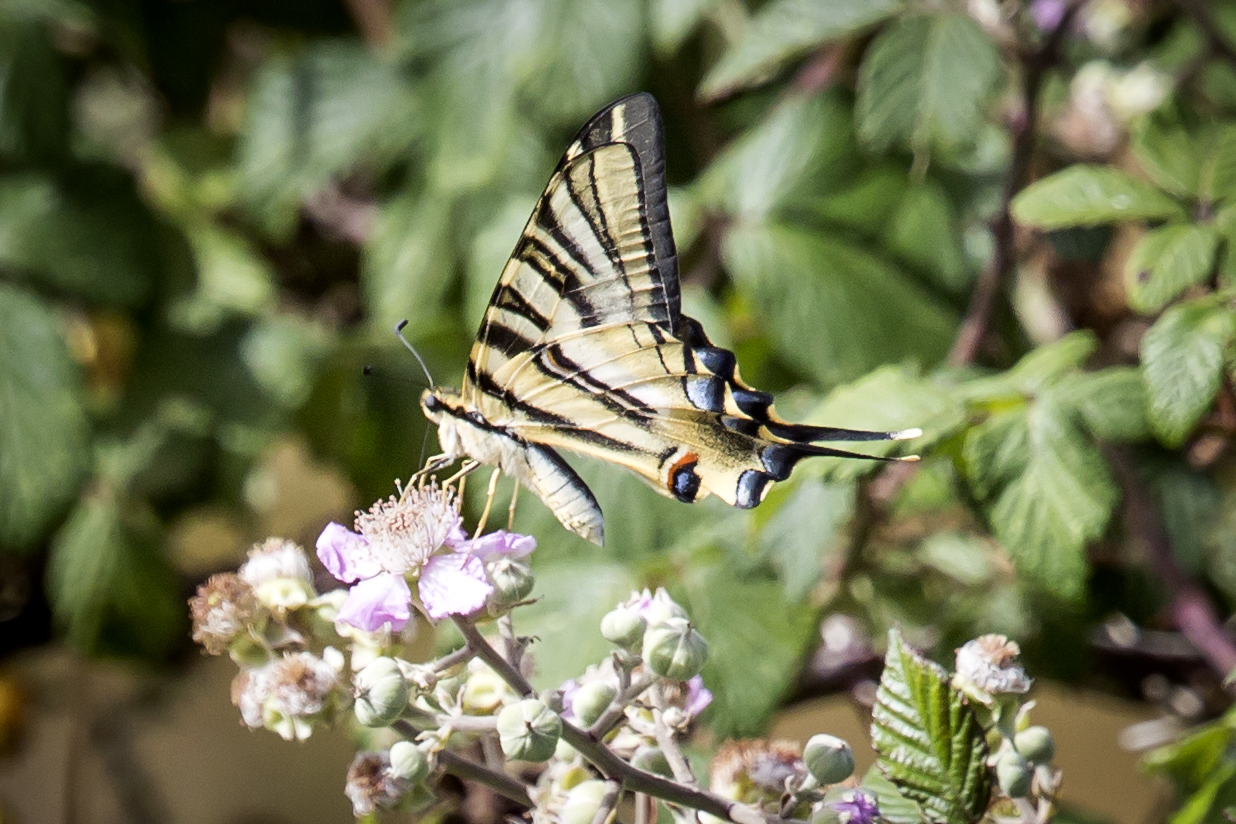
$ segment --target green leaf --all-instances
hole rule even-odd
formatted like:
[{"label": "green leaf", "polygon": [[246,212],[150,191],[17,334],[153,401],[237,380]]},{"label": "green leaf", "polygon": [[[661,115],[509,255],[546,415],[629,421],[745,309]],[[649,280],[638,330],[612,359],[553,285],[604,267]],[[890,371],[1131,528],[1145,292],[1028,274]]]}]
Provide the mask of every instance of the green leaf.
[{"label": "green leaf", "polygon": [[857,179],[838,190],[826,192],[804,204],[813,214],[826,223],[854,231],[867,236],[878,237],[892,216],[900,210],[907,187],[906,175],[903,171],[885,166],[878,166],[862,170]]},{"label": "green leaf", "polygon": [[877,800],[881,820],[890,824],[922,824],[925,820],[922,809],[916,802],[902,794],[896,785],[883,776],[877,764],[873,764],[863,776],[860,787],[870,792]]},{"label": "green leaf", "polygon": [[464,316],[465,328],[471,331],[479,328],[499,278],[536,203],[538,194],[511,195],[497,210],[486,225],[473,236],[468,258],[465,287]]},{"label": "green leaf", "polygon": [[[841,530],[849,522],[854,510],[854,488],[848,484],[831,484],[810,477],[790,487],[788,492],[779,492],[783,485],[775,485],[755,515],[764,519],[758,533],[760,547],[779,572],[787,601],[800,602],[829,570],[830,561],[835,563],[843,548],[840,544]],[[763,509],[773,506],[770,516],[764,516]]]},{"label": "green leaf", "polygon": [[677,52],[683,43],[718,4],[719,0],[653,0],[649,8],[651,36],[654,49],[660,57],[670,57]]},{"label": "green leaf", "polygon": [[749,736],[764,730],[768,718],[779,705],[784,694],[791,686],[799,665],[816,636],[817,616],[812,606],[787,603],[779,582],[736,573],[727,562],[719,565],[692,564],[683,574],[684,606],[702,635],[711,642],[710,656],[702,677],[716,695],[711,710],[711,726],[718,736],[733,737]]},{"label": "green leaf", "polygon": [[943,187],[933,181],[926,181],[905,190],[903,197],[885,229],[884,242],[889,250],[913,265],[927,271],[937,284],[956,292],[968,284],[974,273],[967,268],[958,219]]},{"label": "green leaf", "polygon": [[[53,27],[35,19],[19,19],[6,5],[5,16],[0,22],[0,155],[21,160],[54,161],[65,153],[70,129],[70,89],[68,65],[53,43]],[[41,4],[45,13],[49,4]]]},{"label": "green leaf", "polygon": [[1190,224],[1170,224],[1149,231],[1140,239],[1127,259],[1124,272],[1124,280],[1131,307],[1146,314],[1157,312],[1187,289],[1206,280],[1213,269],[1215,254],[1219,239],[1217,232],[1211,226]]},{"label": "green leaf", "polygon": [[1202,787],[1223,763],[1233,743],[1236,743],[1236,713],[1230,711],[1222,717],[1197,727],[1181,739],[1151,751],[1146,757],[1144,765],[1148,771],[1164,774],[1172,780],[1182,791],[1191,793]]},{"label": "green leaf", "polygon": [[1029,460],[1030,440],[1026,407],[999,411],[967,431],[963,447],[965,471],[974,492],[980,498],[990,497],[1000,488],[1022,474]]},{"label": "green leaf", "polygon": [[101,633],[109,589],[116,579],[120,555],[127,550],[123,545],[126,539],[122,526],[121,504],[114,495],[102,490],[94,490],[82,499],[54,539],[47,576],[48,597],[58,625],[73,645],[85,650],[93,649]]},{"label": "green leaf", "polygon": [[955,150],[973,143],[989,95],[1001,74],[1000,52],[974,20],[964,14],[936,13],[901,18],[886,28],[870,46],[859,71],[856,111],[859,139],[877,152],[900,145],[915,150]]},{"label": "green leaf", "polygon": [[706,205],[714,205],[734,216],[753,221],[760,220],[786,202],[797,188],[805,188],[803,183],[823,167],[838,167],[840,158],[849,152],[845,138],[850,130],[848,106],[835,95],[811,97],[796,94],[788,96],[726,148],[701,176],[698,183],[701,199]]},{"label": "green leaf", "polygon": [[995,535],[1009,551],[1020,574],[1059,597],[1074,600],[1083,594],[1086,568],[1085,546],[1103,533],[1118,498],[1118,489],[1102,454],[1086,436],[1068,397],[1057,391],[1042,396],[1026,412],[1028,451],[1023,471],[1000,492],[988,514]]},{"label": "green leaf", "polygon": [[1115,366],[1091,373],[1082,373],[1068,376],[1060,382],[1061,391],[1072,399],[1090,432],[1099,440],[1121,442],[1141,440],[1151,435],[1147,410],[1147,393],[1139,370],[1135,367]]},{"label": "green leaf", "polygon": [[1208,299],[1177,304],[1167,309],[1146,334],[1141,345],[1142,371],[1149,397],[1149,418],[1155,434],[1166,446],[1177,447],[1182,445],[1204,413],[1209,409],[1222,382],[1224,365],[1229,359],[1235,329],[1231,312]]},{"label": "green leaf", "polygon": [[247,104],[247,116],[239,138],[238,150],[241,194],[271,233],[281,235],[292,231],[300,203],[341,172],[363,165],[381,168],[407,149],[418,136],[416,104],[395,63],[378,59],[360,43],[320,42],[293,55],[282,55],[264,61],[256,74]]},{"label": "green leaf", "polygon": [[1184,803],[1169,819],[1169,824],[1223,824],[1229,820],[1228,811],[1236,807],[1236,762],[1229,760],[1220,765],[1201,787],[1191,796]]},{"label": "green leaf", "polygon": [[871,733],[881,772],[908,798],[919,804],[928,820],[958,824],[975,824],[985,813],[992,791],[986,763],[988,752],[983,729],[962,695],[949,685],[947,672],[906,645],[897,628],[889,631],[889,647],[874,706]]},{"label": "green leaf", "polygon": [[1217,125],[1208,135],[1207,145],[1202,153],[1199,186],[1199,197],[1209,201],[1230,201],[1236,194],[1236,124]]},{"label": "green leaf", "polygon": [[826,386],[857,378],[884,363],[914,359],[930,364],[943,358],[952,339],[958,315],[889,264],[848,243],[790,224],[738,224],[728,231],[722,245],[722,259],[741,290],[754,295],[765,317],[778,319],[769,332],[775,334],[785,357]]},{"label": "green leaf", "polygon": [[774,0],[761,8],[741,36],[705,76],[699,90],[700,97],[706,100],[721,97],[767,80],[788,62],[801,56],[822,43],[850,36],[872,26],[891,15],[903,4],[903,0],[835,0],[825,3],[808,0]]},{"label": "green leaf", "polygon": [[[420,197],[408,193],[384,205],[366,245],[362,271],[362,284],[370,320],[375,327],[384,330],[390,329],[401,320],[408,319],[410,334],[414,336],[440,315],[444,299],[453,281],[454,259],[450,244],[452,204],[427,194]],[[492,282],[496,283],[499,272],[491,273]]]},{"label": "green leaf", "polygon": [[89,458],[88,425],[82,406],[80,380],[66,346],[63,325],[55,313],[39,299],[18,287],[0,283],[0,546],[8,549],[25,548],[37,541],[75,495]]},{"label": "green leaf", "polygon": [[959,387],[959,392],[965,400],[976,403],[993,402],[1000,404],[1006,403],[1013,396],[1022,395],[1029,396],[1073,373],[1087,362],[1099,346],[1097,336],[1089,330],[1078,330],[1050,343],[1031,350],[1011,369],[1007,372],[970,381]]},{"label": "green leaf", "polygon": [[1203,152],[1186,130],[1177,125],[1167,123],[1164,118],[1151,116],[1144,119],[1133,135],[1132,148],[1139,165],[1156,185],[1177,196],[1188,198],[1198,195]]},{"label": "green leaf", "polygon": [[200,333],[212,332],[233,315],[258,315],[273,308],[276,298],[274,273],[264,258],[239,234],[203,222],[187,227],[186,236],[193,253],[197,271],[195,291],[178,299],[171,308],[171,316],[178,327]]},{"label": "green leaf", "polygon": [[1133,177],[1127,173],[1112,167],[1077,164],[1030,184],[1015,197],[1011,205],[1013,217],[1021,224],[1047,230],[1141,219],[1156,220],[1182,219],[1185,215],[1181,205],[1153,185]]}]

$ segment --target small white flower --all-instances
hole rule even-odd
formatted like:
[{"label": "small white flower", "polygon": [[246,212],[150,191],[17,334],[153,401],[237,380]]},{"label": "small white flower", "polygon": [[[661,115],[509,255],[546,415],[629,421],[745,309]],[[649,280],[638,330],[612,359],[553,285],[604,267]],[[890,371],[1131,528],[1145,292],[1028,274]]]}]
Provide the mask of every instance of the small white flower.
[{"label": "small white flower", "polygon": [[1016,659],[1020,653],[1018,644],[1001,635],[987,634],[968,642],[956,652],[956,678],[988,695],[1011,694],[1023,694],[1029,690],[1032,682]]},{"label": "small white flower", "polygon": [[312,582],[312,574],[305,551],[294,542],[280,538],[270,538],[250,550],[248,559],[239,571],[240,578],[250,585],[259,601],[272,610],[280,611],[299,608],[306,605],[315,595]]}]

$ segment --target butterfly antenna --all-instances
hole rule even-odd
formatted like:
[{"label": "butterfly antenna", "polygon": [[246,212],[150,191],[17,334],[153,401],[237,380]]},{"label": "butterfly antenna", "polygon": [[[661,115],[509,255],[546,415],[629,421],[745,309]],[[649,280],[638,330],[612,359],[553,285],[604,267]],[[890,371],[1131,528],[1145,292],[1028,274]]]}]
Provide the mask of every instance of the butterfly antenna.
[{"label": "butterfly antenna", "polygon": [[409,322],[405,319],[399,322],[395,328],[395,333],[399,339],[414,356],[425,374],[431,388],[436,386],[424,360],[417,350],[407,339],[403,334],[403,330]]}]

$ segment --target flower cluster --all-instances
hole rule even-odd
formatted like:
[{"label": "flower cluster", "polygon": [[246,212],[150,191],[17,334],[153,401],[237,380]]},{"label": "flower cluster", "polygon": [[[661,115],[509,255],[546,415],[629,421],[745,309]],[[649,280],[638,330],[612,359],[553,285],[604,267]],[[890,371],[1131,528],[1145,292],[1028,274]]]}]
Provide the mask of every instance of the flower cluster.
[{"label": "flower cluster", "polygon": [[[292,741],[309,737],[318,725],[351,720],[362,747],[347,772],[344,790],[359,818],[393,806],[423,812],[436,801],[429,784],[446,771],[484,783],[529,811],[533,824],[588,824],[611,816],[629,778],[676,809],[696,809],[712,821],[810,821],[814,824],[871,824],[879,819],[877,800],[854,779],[855,759],[850,744],[832,735],[815,735],[801,749],[794,743],[753,740],[725,743],[711,763],[709,790],[701,790],[680,744],[714,700],[702,677],[710,647],[683,607],[664,589],[637,591],[604,615],[597,630],[612,646],[610,653],[558,688],[536,693],[526,679],[535,649],[514,632],[514,610],[525,603],[535,583],[527,560],[537,545],[532,537],[500,530],[470,538],[465,534],[454,491],[431,485],[406,490],[357,514],[351,529],[332,522],[317,540],[317,559],[344,587],[318,594],[309,555],[294,542],[273,538],[254,546],[239,571],[210,577],[190,603],[196,639],[210,655],[228,654],[240,667],[231,692],[244,726],[266,728]],[[955,684],[1008,736],[990,764],[1007,796],[1016,797],[1049,780],[1052,744],[1044,729],[1030,726],[1014,696],[1030,685],[1016,661],[1017,646],[998,636],[985,636],[960,649]],[[425,616],[421,626],[451,617],[465,642],[435,661],[416,660],[406,652],[414,613]],[[498,769],[500,757],[524,765],[517,771]],[[470,757],[478,751],[488,754],[484,763]]]}]

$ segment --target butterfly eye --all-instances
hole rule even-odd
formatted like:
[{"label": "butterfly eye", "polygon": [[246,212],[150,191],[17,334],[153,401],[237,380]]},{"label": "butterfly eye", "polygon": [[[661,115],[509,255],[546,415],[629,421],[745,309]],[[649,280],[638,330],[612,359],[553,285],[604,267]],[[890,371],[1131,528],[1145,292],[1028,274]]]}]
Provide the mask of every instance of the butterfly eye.
[{"label": "butterfly eye", "polygon": [[432,414],[441,412],[443,408],[443,404],[436,395],[427,392],[422,401],[422,404],[425,411]]}]

